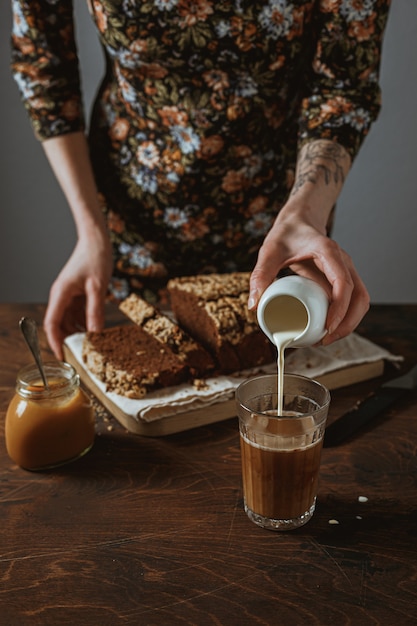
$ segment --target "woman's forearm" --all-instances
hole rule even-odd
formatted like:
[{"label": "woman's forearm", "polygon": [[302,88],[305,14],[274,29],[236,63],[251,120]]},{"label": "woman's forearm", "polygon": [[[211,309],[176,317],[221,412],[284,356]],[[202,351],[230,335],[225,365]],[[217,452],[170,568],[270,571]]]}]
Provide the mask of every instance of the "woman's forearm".
[{"label": "woman's forearm", "polygon": [[327,322],[328,335],[323,342],[329,343],[348,334],[356,327],[369,307],[369,295],[348,254],[341,249],[338,244],[327,236],[327,227],[332,210],[335,205],[350,167],[351,160],[346,150],[338,144],[323,140],[315,140],[304,146],[300,152],[293,188],[286,203],[281,210],[260,249],[256,265],[251,275],[250,294],[248,304],[250,308],[254,308],[263,292],[274,279],[280,270],[288,267],[297,273],[321,283],[327,290],[330,300],[330,304]]},{"label": "woman's forearm", "polygon": [[79,237],[87,236],[93,230],[97,235],[97,229],[103,236],[106,232],[105,220],[99,203],[97,190],[90,160],[88,145],[84,133],[76,132],[59,136],[45,140],[42,144],[46,155],[52,169],[66,198],[71,210]]},{"label": "woman's forearm", "polygon": [[44,323],[44,327],[49,343],[58,359],[63,359],[62,345],[66,336],[82,328],[89,330],[101,330],[104,326],[104,304],[112,269],[112,250],[104,216],[99,203],[97,191],[90,160],[87,142],[83,133],[77,132],[51,138],[42,142],[46,155],[70,207],[76,226],[78,238],[72,254],[58,275],[51,287]]},{"label": "woman's forearm", "polygon": [[342,190],[343,185],[351,167],[351,159],[344,147],[337,143],[325,140],[316,140],[304,145],[299,154],[293,187],[287,202],[280,213],[278,220],[281,221],[299,219],[306,220],[320,232],[325,235],[331,212]]}]

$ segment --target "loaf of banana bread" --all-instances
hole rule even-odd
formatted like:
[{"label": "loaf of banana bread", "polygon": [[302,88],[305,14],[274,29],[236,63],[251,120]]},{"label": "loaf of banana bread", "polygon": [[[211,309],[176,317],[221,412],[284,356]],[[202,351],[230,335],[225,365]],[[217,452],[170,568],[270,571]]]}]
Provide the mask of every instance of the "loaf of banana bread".
[{"label": "loaf of banana bread", "polygon": [[173,313],[178,323],[190,335],[207,349],[216,359],[218,372],[229,373],[272,362],[276,357],[272,344],[258,327],[255,312],[248,310],[247,304],[249,292],[249,272],[236,272],[227,274],[214,274],[176,278],[169,281],[167,286]]}]

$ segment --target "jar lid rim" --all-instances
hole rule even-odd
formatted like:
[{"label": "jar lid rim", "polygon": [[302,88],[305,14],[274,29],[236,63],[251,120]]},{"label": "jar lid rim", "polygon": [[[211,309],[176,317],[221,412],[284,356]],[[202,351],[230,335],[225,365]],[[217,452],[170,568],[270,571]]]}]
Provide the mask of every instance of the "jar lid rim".
[{"label": "jar lid rim", "polygon": [[40,399],[55,397],[67,392],[69,386],[75,385],[79,385],[79,376],[72,365],[63,361],[48,361],[44,363],[44,368],[47,378],[55,379],[55,384],[48,390],[44,388],[41,378],[40,373],[36,364],[30,364],[23,367],[18,372],[16,384],[16,390],[22,397],[30,397]]}]

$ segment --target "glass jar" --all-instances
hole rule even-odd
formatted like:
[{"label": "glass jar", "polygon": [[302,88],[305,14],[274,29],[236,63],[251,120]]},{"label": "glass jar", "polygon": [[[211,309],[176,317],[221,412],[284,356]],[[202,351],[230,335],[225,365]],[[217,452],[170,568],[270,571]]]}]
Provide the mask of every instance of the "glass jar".
[{"label": "glass jar", "polygon": [[45,363],[44,367],[49,389],[45,389],[37,365],[29,365],[20,370],[17,377],[15,394],[10,403],[6,414],[5,429],[6,448],[11,459],[21,467],[31,470],[40,470],[58,466],[74,460],[87,453],[93,445],[95,434],[95,415],[91,400],[80,387],[80,379],[74,368],[68,363],[58,361]]}]

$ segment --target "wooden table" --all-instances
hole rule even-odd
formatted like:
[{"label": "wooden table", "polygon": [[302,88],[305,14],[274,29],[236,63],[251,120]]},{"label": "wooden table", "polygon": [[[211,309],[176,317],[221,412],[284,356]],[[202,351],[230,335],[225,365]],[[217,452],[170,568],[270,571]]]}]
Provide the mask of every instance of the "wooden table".
[{"label": "wooden table", "polygon": [[[236,419],[161,438],[147,438],[129,435],[117,422],[104,414],[98,415],[96,444],[85,458],[58,470],[34,474],[16,467],[6,454],[4,442],[4,415],[13,391],[17,370],[32,359],[17,328],[20,316],[29,315],[41,322],[44,306],[1,304],[0,309],[0,447],[1,469],[0,496],[0,623],[5,626],[225,625],[342,626],[370,625],[405,626],[417,623],[417,392],[411,392],[355,438],[339,447],[324,449],[318,505],[313,519],[303,528],[285,534],[260,529],[247,518],[242,507],[239,441]],[[405,355],[403,372],[417,362],[417,305],[373,306],[358,331],[395,354]],[[384,380],[399,374],[390,364],[383,377],[333,392],[329,422],[345,411]],[[42,337],[45,358],[49,355]]]}]

